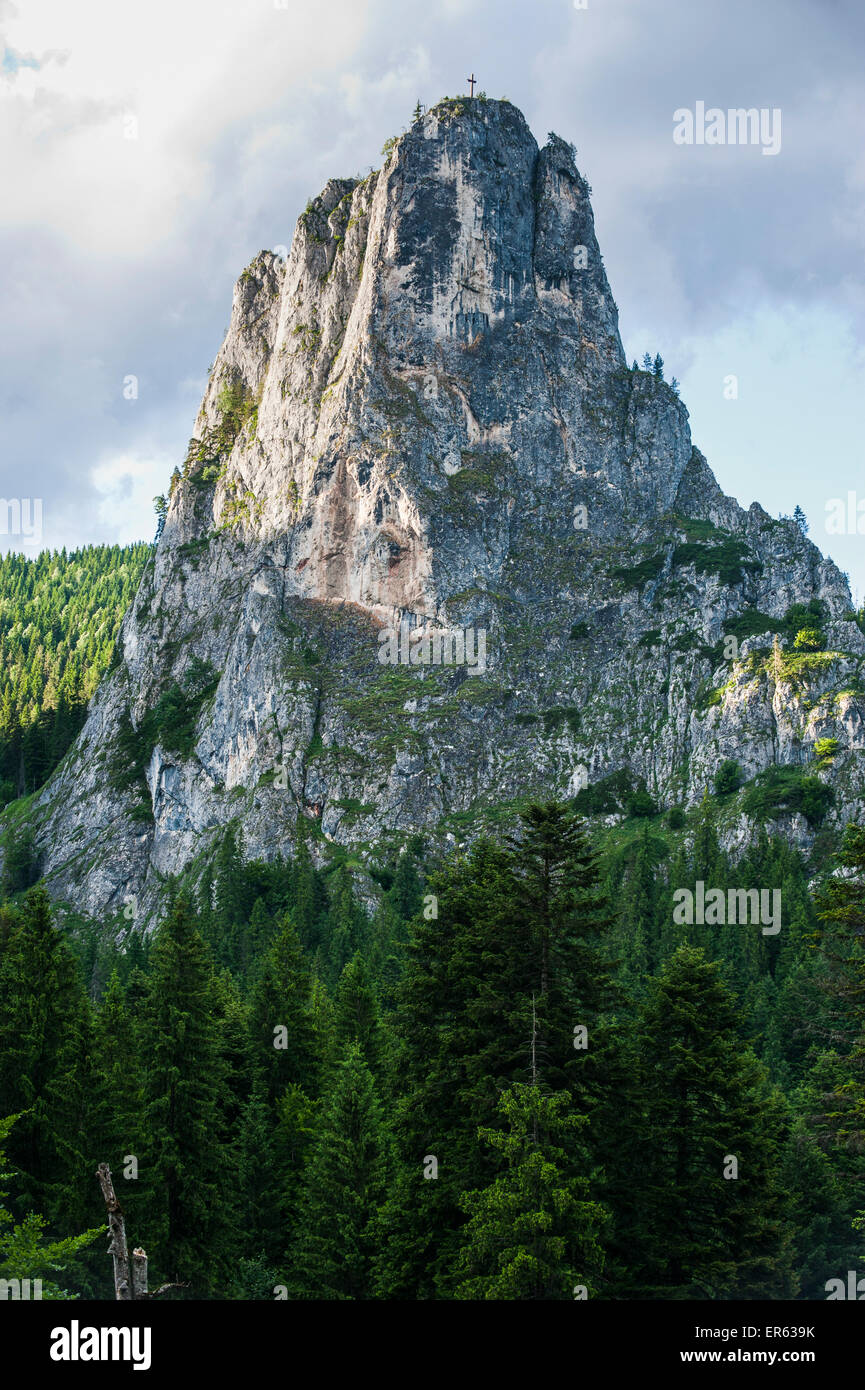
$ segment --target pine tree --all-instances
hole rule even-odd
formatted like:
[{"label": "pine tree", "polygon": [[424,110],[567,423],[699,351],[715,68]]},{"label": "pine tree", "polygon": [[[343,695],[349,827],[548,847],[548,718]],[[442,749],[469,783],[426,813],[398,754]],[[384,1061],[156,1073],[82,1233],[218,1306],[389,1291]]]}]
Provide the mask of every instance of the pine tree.
[{"label": "pine tree", "polygon": [[800,1296],[806,1299],[824,1298],[826,1281],[849,1267],[856,1254],[843,1187],[830,1159],[822,1150],[803,1118],[799,1117],[795,1121],[785,1152],[780,1175],[782,1186],[789,1195],[790,1217],[795,1234],[796,1257],[795,1264],[801,1285]]},{"label": "pine tree", "polygon": [[214,983],[211,959],[199,933],[188,898],[180,894],[159,930],[153,951],[143,1030],[143,1054],[147,1061],[144,1120],[146,1137],[142,1174],[146,1189],[148,1251],[152,1264],[173,1281],[190,1284],[195,1297],[213,1293],[225,1282],[229,1266],[224,1179],[226,1143],[221,1105],[224,1101],[225,1064],[220,1053],[220,1030],[211,1005]]},{"label": "pine tree", "polygon": [[404,921],[409,921],[421,908],[423,889],[412,850],[407,845],[398,858],[393,880],[388,893],[388,899],[398,915]]},{"label": "pine tree", "polygon": [[222,839],[215,861],[215,886],[213,892],[215,903],[211,927],[214,954],[217,963],[241,970],[249,962],[245,957],[243,942],[244,928],[249,918],[252,904],[234,829],[229,827]]},{"label": "pine tree", "polygon": [[33,832],[28,826],[18,829],[10,828],[5,837],[4,855],[2,869],[2,891],[5,896],[9,896],[26,891],[35,885],[39,875],[38,863]]},{"label": "pine tree", "polygon": [[599,945],[611,922],[608,905],[600,892],[599,858],[591,847],[580,818],[558,803],[532,805],[521,816],[521,833],[508,841],[515,880],[513,910],[518,938],[525,941],[525,977],[521,993],[528,1018],[527,1001],[535,997],[539,1044],[544,1060],[546,1083],[555,1089],[569,1082],[586,1105],[588,1078],[578,1075],[593,1068],[584,1068],[573,1047],[574,1026],[590,1024],[611,997],[611,980]]},{"label": "pine tree", "polygon": [[[376,1288],[379,1298],[435,1298],[452,1288],[454,1261],[464,1215],[459,1206],[460,1194],[492,1172],[492,1153],[478,1150],[477,1125],[496,1121],[500,1077],[507,1083],[525,1076],[524,1044],[527,1033],[526,1016],[517,983],[526,964],[502,925],[503,914],[513,899],[514,883],[506,853],[482,838],[464,860],[461,856],[443,865],[429,883],[438,906],[437,918],[416,917],[410,925],[406,969],[398,990],[394,1020],[393,1115],[398,1161],[394,1180],[377,1222]],[[440,1159],[438,1175],[429,1176]]]},{"label": "pine tree", "polygon": [[376,982],[383,1008],[391,1010],[395,1007],[398,987],[403,972],[408,936],[407,922],[401,918],[385,894],[378,905],[369,928],[369,939],[368,958],[371,972]]},{"label": "pine tree", "polygon": [[229,1133],[234,1134],[240,1122],[241,1113],[253,1089],[255,1069],[250,1040],[250,1008],[234,976],[226,968],[214,973],[211,996],[212,1013],[219,1029],[219,1048],[225,1067],[225,1081],[222,1106],[225,1124]]},{"label": "pine tree", "polygon": [[167,517],[169,506],[169,501],[163,494],[153,497],[154,509],[157,519],[157,527],[155,537],[155,542],[158,542],[162,535]]},{"label": "pine tree", "polygon": [[[496,1154],[478,1142],[477,1128],[500,1128],[499,1098],[503,1088],[529,1078],[525,1044],[536,1021],[536,1047],[545,1084],[552,1090],[570,1089],[583,1110],[603,1091],[605,1050],[595,1022],[609,994],[609,976],[598,944],[608,919],[599,890],[599,868],[579,821],[563,806],[531,806],[523,816],[521,833],[504,849],[483,840],[431,877],[430,886],[438,904],[438,918],[414,920],[395,1020],[397,1097],[393,1115],[399,1160],[396,1179],[380,1218],[377,1287],[384,1297],[452,1297],[464,1210],[459,1206],[462,1194],[495,1176]],[[586,1051],[575,1048],[575,1029],[588,1027],[593,1045]],[[425,1176],[436,1161],[437,1178]]]},{"label": "pine tree", "polygon": [[334,1003],[323,981],[314,972],[311,983],[309,1011],[313,1051],[316,1061],[317,1086],[320,1091],[325,1085],[324,1078],[328,1075],[343,1053],[337,1038]]},{"label": "pine tree", "polygon": [[81,1129],[80,1097],[90,1078],[86,1072],[76,1075],[74,1068],[82,1065],[87,1050],[81,1046],[90,1026],[89,1007],[75,960],[64,936],[53,927],[47,891],[39,886],[27,894],[17,927],[9,938],[0,963],[0,1114],[20,1114],[9,1141],[9,1156],[19,1173],[18,1187],[24,1207],[44,1212],[50,1222],[64,1222],[64,1208],[78,1205],[89,1135]]},{"label": "pine tree", "polygon": [[297,1246],[292,1279],[296,1297],[344,1300],[372,1298],[371,1257],[374,1249],[370,1223],[384,1195],[386,1175],[383,1121],[372,1075],[357,1045],[350,1045],[338,1069],[333,1088],[325,1100],[316,1139],[309,1159],[302,1212],[301,1235]]},{"label": "pine tree", "polygon": [[264,1097],[271,1105],[288,1083],[300,1084],[311,1097],[317,1095],[318,1073],[313,1024],[310,1012],[310,978],[300,941],[290,919],[285,916],[277,926],[277,934],[260,964],[252,986],[250,1006],[250,1042],[254,1073],[260,1081]]},{"label": "pine tree", "polygon": [[653,845],[646,825],[632,848],[633,862],[623,878],[620,890],[620,925],[614,945],[622,960],[621,981],[631,994],[642,992],[644,978],[658,963],[658,913],[659,893],[656,870],[657,850]]},{"label": "pine tree", "polygon": [[365,915],[355,902],[352,887],[351,875],[341,864],[334,874],[330,890],[330,907],[328,917],[328,948],[327,952],[328,982],[332,987],[339,978],[344,966],[363,945],[367,926]]},{"label": "pine tree", "polygon": [[[17,1222],[6,1204],[8,1193],[0,1190],[0,1281],[31,1281],[30,1295],[45,1300],[64,1300],[76,1296],[58,1284],[56,1276],[63,1274],[70,1260],[104,1233],[104,1225],[65,1239],[46,1241],[44,1234],[46,1223],[44,1217],[30,1210],[21,1220]],[[6,1147],[10,1131],[21,1116],[0,1117],[0,1181],[10,1180],[12,1175],[6,1171]],[[40,1280],[41,1286],[37,1295],[33,1280]]]},{"label": "pine tree", "polygon": [[865,988],[865,827],[849,823],[835,861],[839,871],[829,878],[817,900],[822,987],[826,1002],[822,1024],[828,1046],[816,1061],[809,1080],[812,1094],[811,1112],[816,1131],[832,1149],[852,1214],[865,1177],[865,1019],[863,1012]]},{"label": "pine tree", "polygon": [[[732,996],[722,982],[717,963],[708,961],[702,951],[683,945],[655,979],[641,1013],[638,1035],[641,1068],[643,1164],[634,1177],[631,1212],[619,1214],[626,1229],[619,1236],[633,1250],[628,1297],[702,1298],[790,1297],[793,1291],[791,1236],[779,1174],[787,1127],[786,1111],[750,1050],[741,1043]],[[733,1172],[732,1159],[738,1164],[738,1176],[724,1176]]]},{"label": "pine tree", "polygon": [[372,1073],[377,1076],[382,1058],[381,1022],[376,992],[363,957],[358,953],[346,966],[341,975],[335,1001],[335,1036],[341,1051],[350,1043],[356,1043]]},{"label": "pine tree", "polygon": [[[591,1199],[591,1184],[585,1174],[590,1165],[585,1150],[575,1145],[574,1137],[588,1121],[572,1113],[568,1093],[545,1096],[540,1086],[517,1083],[502,1094],[499,1108],[509,1130],[481,1129],[480,1138],[502,1156],[504,1168],[487,1188],[463,1195],[462,1203],[470,1218],[463,1232],[463,1243],[458,1262],[458,1299],[573,1299],[578,1285],[584,1297],[595,1292],[594,1275],[603,1265],[603,1255],[599,1239],[607,1214],[599,1203]],[[555,1142],[568,1135],[567,1150]]]},{"label": "pine tree", "polygon": [[276,1197],[286,1252],[290,1251],[301,1233],[303,1178],[309,1153],[316,1136],[316,1122],[319,1106],[309,1098],[300,1086],[290,1084],[275,1103],[275,1148],[279,1179],[279,1185]]},{"label": "pine tree", "polygon": [[257,897],[252,908],[240,963],[243,973],[247,974],[267,948],[273,935],[274,923],[263,897]]},{"label": "pine tree", "polygon": [[282,1224],[279,1199],[281,1176],[273,1113],[271,1108],[257,1091],[247,1101],[241,1117],[238,1163],[239,1227],[243,1234],[244,1248],[256,1257],[260,1256],[267,1267],[276,1268],[284,1255],[286,1233]]},{"label": "pine tree", "polygon": [[[113,1172],[124,1166],[129,1156],[141,1159],[143,1132],[144,1079],[138,1035],[116,967],[97,1011],[94,1043],[96,1086],[90,1098],[93,1119],[94,1145],[98,1162],[108,1162]],[[138,1224],[139,1182],[131,1181],[122,1202],[129,1215],[130,1228]]]},{"label": "pine tree", "polygon": [[726,882],[727,872],[727,864],[719,843],[717,834],[715,808],[707,790],[701,804],[695,832],[692,854],[692,869],[694,882],[703,881],[707,888],[721,886]]},{"label": "pine tree", "polygon": [[326,920],[328,905],[326,895],[313,866],[308,845],[308,823],[303,815],[297,818],[297,834],[294,866],[294,906],[293,915],[299,939],[305,950],[313,953],[322,943],[322,926]]}]

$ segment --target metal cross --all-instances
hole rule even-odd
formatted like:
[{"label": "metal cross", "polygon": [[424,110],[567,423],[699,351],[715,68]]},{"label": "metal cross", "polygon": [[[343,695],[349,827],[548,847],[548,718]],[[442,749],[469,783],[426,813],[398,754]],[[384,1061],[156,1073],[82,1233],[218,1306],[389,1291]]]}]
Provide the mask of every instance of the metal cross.
[{"label": "metal cross", "polygon": [[473,72],[469,79],[467,79],[470,85],[470,96],[474,97],[473,96],[473,89],[477,79],[475,79]]}]

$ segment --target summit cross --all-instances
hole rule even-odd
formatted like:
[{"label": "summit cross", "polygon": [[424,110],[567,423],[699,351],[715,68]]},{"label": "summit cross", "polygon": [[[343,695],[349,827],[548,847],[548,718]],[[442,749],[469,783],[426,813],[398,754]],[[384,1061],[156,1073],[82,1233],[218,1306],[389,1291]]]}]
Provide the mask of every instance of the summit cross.
[{"label": "summit cross", "polygon": [[473,88],[476,83],[477,79],[476,80],[473,73],[470,78],[466,79],[470,85],[470,96],[473,97]]}]

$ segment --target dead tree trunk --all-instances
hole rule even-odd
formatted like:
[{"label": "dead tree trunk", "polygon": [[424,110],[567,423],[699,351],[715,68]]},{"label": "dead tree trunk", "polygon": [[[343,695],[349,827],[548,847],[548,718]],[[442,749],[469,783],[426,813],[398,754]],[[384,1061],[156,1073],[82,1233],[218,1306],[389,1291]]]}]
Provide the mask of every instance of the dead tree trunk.
[{"label": "dead tree trunk", "polygon": [[107,1206],[109,1231],[112,1238],[107,1252],[113,1256],[116,1299],[122,1301],[147,1300],[157,1297],[167,1290],[190,1287],[182,1283],[166,1283],[153,1292],[148,1292],[148,1258],[144,1249],[138,1246],[133,1250],[131,1260],[131,1274],[124,1214],[114,1191],[109,1165],[105,1163],[99,1163],[97,1175]]},{"label": "dead tree trunk", "polygon": [[146,1252],[140,1246],[132,1251],[132,1299],[140,1299],[148,1297],[148,1265]]},{"label": "dead tree trunk", "polygon": [[108,1212],[108,1222],[111,1239],[108,1252],[113,1258],[114,1280],[116,1299],[120,1301],[130,1301],[135,1297],[130,1279],[129,1260],[124,1214],[114,1191],[109,1165],[101,1162],[96,1173],[105,1199]]}]

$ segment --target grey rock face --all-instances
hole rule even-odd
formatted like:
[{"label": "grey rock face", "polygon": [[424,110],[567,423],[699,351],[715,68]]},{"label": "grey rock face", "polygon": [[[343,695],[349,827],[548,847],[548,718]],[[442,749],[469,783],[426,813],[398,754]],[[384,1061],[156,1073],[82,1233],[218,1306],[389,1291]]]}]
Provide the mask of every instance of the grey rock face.
[{"label": "grey rock face", "polygon": [[[237,281],[229,331],[215,363],[157,551],[123,626],[115,666],[101,686],[79,740],[34,806],[33,821],[52,890],[87,911],[114,910],[130,899],[147,915],[166,878],[200,862],[231,822],[240,822],[247,856],[290,854],[299,813],[311,819],[325,844],[360,845],[420,828],[444,843],[479,816],[529,793],[561,796],[627,766],[662,805],[698,800],[722,758],[736,757],[749,777],[771,765],[807,763],[817,738],[838,738],[838,752],[818,775],[834,785],[838,818],[861,811],[865,641],[852,621],[846,580],[794,526],[724,496],[690,437],[687,409],[668,385],[626,366],[586,187],[569,145],[554,136],[540,152],[521,114],[509,103],[470,99],[440,103],[395,143],[381,170],[362,181],[332,179],[299,220],[287,262],[262,252]],[[738,660],[724,660],[722,640],[744,613],[780,621],[792,604],[824,603],[829,656],[779,662],[770,631],[743,639]],[[486,668],[382,663],[384,628],[458,628],[486,634]],[[185,736],[159,713],[172,691],[185,704]],[[807,840],[808,823],[796,817],[787,831]]]}]

